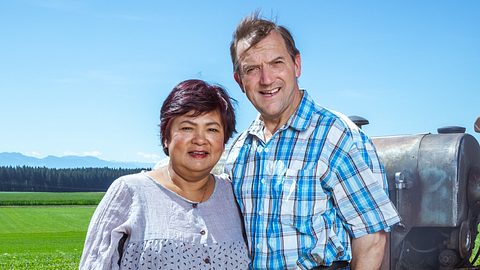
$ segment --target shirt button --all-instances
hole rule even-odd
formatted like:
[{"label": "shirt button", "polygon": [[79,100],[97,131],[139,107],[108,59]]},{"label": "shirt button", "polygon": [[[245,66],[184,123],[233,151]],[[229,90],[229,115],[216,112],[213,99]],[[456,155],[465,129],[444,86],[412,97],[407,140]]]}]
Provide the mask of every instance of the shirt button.
[{"label": "shirt button", "polygon": [[209,258],[208,257],[204,259],[204,262],[208,264],[210,264],[210,262],[211,262]]},{"label": "shirt button", "polygon": [[197,208],[198,203],[197,205],[197,203],[193,203],[192,206],[193,208]]},{"label": "shirt button", "polygon": [[200,233],[201,235],[205,235],[206,231],[205,233],[205,230],[201,230]]},{"label": "shirt button", "polygon": [[263,184],[265,184],[265,179],[263,177],[261,180],[262,185]]}]

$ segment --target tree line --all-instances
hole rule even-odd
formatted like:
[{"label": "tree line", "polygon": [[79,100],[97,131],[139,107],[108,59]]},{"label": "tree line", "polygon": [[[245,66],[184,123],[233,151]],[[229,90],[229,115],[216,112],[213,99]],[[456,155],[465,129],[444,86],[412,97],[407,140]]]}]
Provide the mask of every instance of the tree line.
[{"label": "tree line", "polygon": [[112,182],[118,177],[129,174],[137,173],[143,170],[148,170],[145,168],[132,169],[118,168],[61,168],[63,169],[40,167],[18,166],[5,166],[0,168],[0,191],[44,192],[82,192],[95,191],[99,192],[106,191]]}]

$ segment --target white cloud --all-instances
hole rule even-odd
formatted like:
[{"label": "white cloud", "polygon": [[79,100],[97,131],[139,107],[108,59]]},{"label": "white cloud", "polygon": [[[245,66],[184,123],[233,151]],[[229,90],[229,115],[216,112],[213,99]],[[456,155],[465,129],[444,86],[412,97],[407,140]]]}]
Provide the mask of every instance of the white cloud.
[{"label": "white cloud", "polygon": [[98,157],[102,155],[102,153],[101,152],[97,150],[95,150],[91,151],[83,152],[83,155],[86,156],[91,156]]},{"label": "white cloud", "polygon": [[41,153],[36,151],[31,151],[24,154],[27,156],[35,157],[38,158],[42,158],[46,156]]},{"label": "white cloud", "polygon": [[62,155],[65,156],[88,156],[99,157],[103,154],[99,151],[97,150],[93,150],[91,151],[78,152],[70,151],[64,151]]},{"label": "white cloud", "polygon": [[163,158],[160,155],[156,154],[140,152],[137,152],[137,155],[141,157],[142,159],[147,161],[148,162],[153,162],[155,163],[161,160]]}]

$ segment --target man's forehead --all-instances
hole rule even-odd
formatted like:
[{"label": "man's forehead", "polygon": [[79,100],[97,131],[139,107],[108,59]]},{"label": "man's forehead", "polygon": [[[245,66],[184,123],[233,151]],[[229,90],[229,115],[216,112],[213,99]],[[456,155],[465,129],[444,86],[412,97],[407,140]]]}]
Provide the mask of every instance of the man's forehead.
[{"label": "man's forehead", "polygon": [[251,47],[251,43],[246,39],[242,39],[237,42],[237,59],[242,60],[243,57],[244,59],[245,52]]},{"label": "man's forehead", "polygon": [[[252,46],[252,38],[247,38],[237,41],[237,58],[240,65],[242,61],[246,61],[251,55],[249,52],[253,49],[257,51],[257,52],[262,51],[266,51],[275,54],[274,52],[278,53],[279,51],[289,54],[281,34],[273,31],[266,36],[256,44]],[[272,58],[276,58],[273,55]]]}]

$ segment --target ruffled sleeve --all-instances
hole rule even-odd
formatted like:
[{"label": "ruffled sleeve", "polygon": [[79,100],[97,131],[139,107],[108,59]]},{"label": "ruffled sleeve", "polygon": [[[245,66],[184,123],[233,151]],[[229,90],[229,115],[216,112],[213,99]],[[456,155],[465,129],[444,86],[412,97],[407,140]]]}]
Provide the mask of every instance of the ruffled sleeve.
[{"label": "ruffled sleeve", "polygon": [[97,270],[102,269],[119,269],[118,263],[121,255],[119,251],[119,244],[123,236],[129,233],[129,227],[127,226],[128,216],[130,212],[132,203],[132,196],[130,190],[123,179],[121,177],[113,182],[105,194],[95,211],[90,222],[87,233],[84,248],[79,267],[80,270],[93,269]]}]

